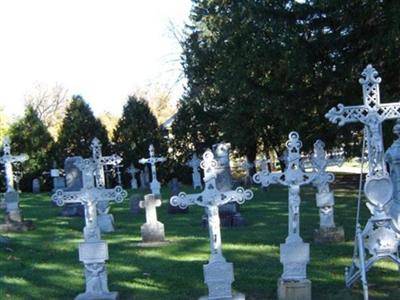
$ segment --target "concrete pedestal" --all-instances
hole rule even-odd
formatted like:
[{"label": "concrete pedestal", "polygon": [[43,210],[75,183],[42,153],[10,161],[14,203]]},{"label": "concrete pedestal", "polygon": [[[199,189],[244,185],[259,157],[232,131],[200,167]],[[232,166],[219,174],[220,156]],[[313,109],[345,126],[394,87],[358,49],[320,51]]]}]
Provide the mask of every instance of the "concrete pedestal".
[{"label": "concrete pedestal", "polygon": [[232,297],[228,298],[211,298],[208,296],[203,296],[198,299],[201,300],[245,300],[245,295],[240,293],[236,293],[238,294],[233,294]]},{"label": "concrete pedestal", "polygon": [[143,242],[143,243],[152,242],[163,242],[165,241],[165,237],[164,224],[161,224],[163,223],[156,221],[158,222],[152,223],[146,223],[141,226],[141,234]]},{"label": "concrete pedestal", "polygon": [[277,288],[278,300],[312,300],[311,285],[311,281],[307,279],[292,281],[283,280],[282,278],[278,278]]},{"label": "concrete pedestal", "polygon": [[115,231],[114,226],[114,219],[112,214],[101,214],[103,215],[98,215],[97,219],[99,228],[102,233],[108,233],[113,232]]},{"label": "concrete pedestal", "polygon": [[107,293],[103,293],[99,294],[93,293],[82,293],[78,295],[75,299],[76,300],[118,300],[119,298],[118,292],[109,292]]},{"label": "concrete pedestal", "polygon": [[332,244],[337,243],[344,242],[345,238],[344,234],[344,230],[342,226],[337,226],[339,227],[323,227],[314,230],[314,243],[317,244]]}]

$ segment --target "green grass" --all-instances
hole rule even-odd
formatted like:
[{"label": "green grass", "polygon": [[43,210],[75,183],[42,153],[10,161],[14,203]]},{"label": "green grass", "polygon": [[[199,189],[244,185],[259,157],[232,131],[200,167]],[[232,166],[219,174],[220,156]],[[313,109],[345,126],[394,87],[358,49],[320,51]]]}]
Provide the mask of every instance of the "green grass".
[{"label": "green grass", "polygon": [[[116,221],[116,232],[102,235],[109,245],[110,258],[107,264],[110,290],[120,292],[121,299],[149,300],[160,299],[182,300],[195,299],[208,293],[203,280],[202,265],[207,262],[209,251],[208,230],[200,226],[203,209],[191,206],[189,215],[167,215],[168,190],[163,190],[164,205],[158,209],[159,220],[164,223],[167,237],[172,243],[160,248],[139,248],[134,245],[140,241],[140,227],[144,220],[144,212],[134,217],[129,211],[129,201],[113,206],[112,211]],[[83,265],[78,261],[77,243],[82,239],[83,220],[79,218],[67,218],[59,216],[60,208],[50,206],[50,194],[22,194],[21,204],[25,218],[35,221],[36,229],[31,232],[7,234],[13,241],[9,248],[0,248],[0,299],[71,299],[84,290]],[[279,259],[279,244],[283,242],[287,234],[287,190],[274,185],[266,192],[255,190],[255,198],[241,206],[241,211],[247,222],[246,227],[222,229],[223,252],[228,261],[234,263],[235,282],[234,289],[246,294],[248,300],[257,299],[276,299],[276,282],[282,271]],[[312,189],[304,188],[302,192],[301,221],[301,235],[306,242],[311,242],[311,260],[307,270],[312,283],[313,299],[362,299],[359,282],[352,290],[344,287],[344,267],[350,265],[353,248],[354,225],[356,202],[356,191],[336,190],[336,223],[345,227],[346,242],[338,245],[313,245],[312,232],[318,225],[318,214]],[[400,299],[399,274],[393,264],[384,262],[368,273],[371,299]],[[362,216],[364,225],[368,212],[363,204]]]}]

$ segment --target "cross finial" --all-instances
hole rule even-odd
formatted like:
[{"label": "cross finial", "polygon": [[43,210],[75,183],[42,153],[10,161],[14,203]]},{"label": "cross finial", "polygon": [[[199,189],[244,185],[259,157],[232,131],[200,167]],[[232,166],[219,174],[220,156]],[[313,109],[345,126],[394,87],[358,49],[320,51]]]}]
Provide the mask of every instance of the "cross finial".
[{"label": "cross finial", "polygon": [[377,76],[379,75],[377,70],[370,64],[368,64],[366,68],[363,70],[361,74],[364,78],[360,78],[359,81],[359,83],[363,85],[366,84],[377,84],[381,83],[381,78]]},{"label": "cross finial", "polygon": [[155,150],[153,144],[150,144],[149,149],[149,151],[150,157],[154,157],[155,154]]},{"label": "cross finial", "polygon": [[292,160],[300,159],[301,155],[300,154],[300,150],[302,146],[302,142],[299,139],[299,135],[297,132],[293,131],[289,133],[289,139],[286,143],[286,146],[288,150],[288,156],[289,162],[294,161]]},{"label": "cross finial", "polygon": [[3,150],[5,155],[10,155],[10,150],[11,152],[10,145],[10,140],[8,136],[5,136],[3,139]]},{"label": "cross finial", "polygon": [[97,147],[101,147],[102,145],[100,141],[97,137],[94,137],[91,143],[91,147],[93,148]]},{"label": "cross finial", "polygon": [[216,160],[214,159],[214,155],[211,150],[207,150],[203,155],[203,159],[200,164],[200,166],[204,171],[204,180],[205,182],[211,180],[209,179],[214,178],[216,177],[215,170],[218,164]]}]

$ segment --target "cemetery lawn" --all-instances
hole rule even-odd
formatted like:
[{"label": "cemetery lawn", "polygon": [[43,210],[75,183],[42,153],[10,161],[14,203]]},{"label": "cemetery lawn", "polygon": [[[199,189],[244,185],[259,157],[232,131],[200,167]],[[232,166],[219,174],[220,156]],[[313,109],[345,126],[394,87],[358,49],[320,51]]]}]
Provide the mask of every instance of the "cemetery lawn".
[{"label": "cemetery lawn", "polygon": [[[111,210],[116,221],[116,232],[102,235],[109,245],[110,258],[107,264],[110,291],[119,291],[121,299],[150,300],[180,300],[195,299],[208,293],[203,280],[202,265],[207,262],[209,253],[208,230],[200,226],[203,210],[198,207],[190,207],[190,214],[174,215],[167,214],[168,189],[163,189],[163,205],[158,211],[159,220],[165,224],[166,236],[172,243],[160,248],[139,248],[135,246],[140,240],[140,227],[144,222],[144,213],[134,216],[129,211],[129,198],[122,204],[112,206]],[[36,229],[29,232],[4,234],[12,239],[12,245],[0,248],[0,300],[57,299],[72,299],[84,290],[83,266],[78,260],[78,244],[82,238],[83,219],[60,217],[60,208],[51,206],[49,193],[34,194],[22,193],[21,204],[25,218],[35,221]],[[246,300],[276,299],[276,282],[282,271],[279,259],[279,244],[283,242],[287,234],[287,189],[272,185],[267,193],[254,188],[255,197],[240,208],[247,223],[246,227],[222,229],[223,253],[227,260],[234,263],[235,282],[233,286],[235,290],[246,294]],[[307,270],[312,283],[313,299],[363,299],[359,282],[353,289],[347,289],[344,284],[344,267],[350,265],[352,257],[356,202],[356,190],[336,190],[336,223],[345,227],[346,242],[336,245],[313,245],[312,240],[313,229],[318,227],[318,210],[315,206],[314,191],[310,188],[304,188],[302,192],[301,219],[301,235],[306,242],[311,242],[311,260]],[[370,299],[400,299],[399,274],[393,263],[383,262],[368,273]],[[369,215],[366,206],[362,205],[362,225]],[[184,191],[192,192],[191,188],[185,186]],[[5,213],[1,212],[0,222]]]}]

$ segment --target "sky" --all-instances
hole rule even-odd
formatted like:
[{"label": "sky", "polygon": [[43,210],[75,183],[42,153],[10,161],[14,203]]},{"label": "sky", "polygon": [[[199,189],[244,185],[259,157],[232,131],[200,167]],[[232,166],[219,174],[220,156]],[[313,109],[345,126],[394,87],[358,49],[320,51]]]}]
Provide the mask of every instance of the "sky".
[{"label": "sky", "polygon": [[79,94],[90,104],[96,115],[106,111],[120,115],[127,96],[137,90],[145,89],[153,85],[159,85],[171,88],[175,99],[179,98],[182,91],[183,80],[176,82],[182,72],[179,61],[180,48],[170,29],[172,23],[180,32],[189,15],[191,4],[190,0],[0,0],[0,106],[4,108],[6,113],[12,115],[22,115],[24,108],[25,96],[33,93],[37,85],[47,86],[62,85],[70,95]]}]

